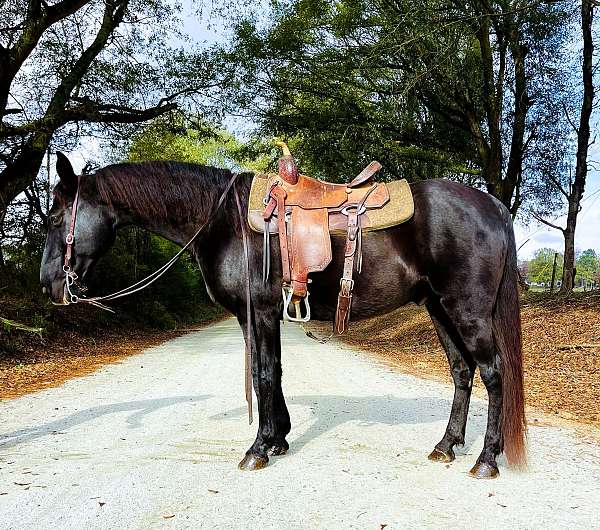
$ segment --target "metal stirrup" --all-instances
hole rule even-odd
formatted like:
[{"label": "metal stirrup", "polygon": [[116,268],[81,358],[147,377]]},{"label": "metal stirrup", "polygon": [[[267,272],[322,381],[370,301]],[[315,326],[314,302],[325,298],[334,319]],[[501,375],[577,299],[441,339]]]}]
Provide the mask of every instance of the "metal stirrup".
[{"label": "metal stirrup", "polygon": [[[304,298],[294,301],[295,317],[291,316],[288,311],[288,306],[292,303],[293,289],[288,286],[282,286],[282,293],[284,307],[283,312],[284,320],[287,320],[291,322],[300,322],[302,323],[310,321],[311,317],[311,313],[309,301],[308,302],[309,293],[307,292]],[[302,318],[301,307],[302,300],[304,301],[306,312],[305,316]]]}]

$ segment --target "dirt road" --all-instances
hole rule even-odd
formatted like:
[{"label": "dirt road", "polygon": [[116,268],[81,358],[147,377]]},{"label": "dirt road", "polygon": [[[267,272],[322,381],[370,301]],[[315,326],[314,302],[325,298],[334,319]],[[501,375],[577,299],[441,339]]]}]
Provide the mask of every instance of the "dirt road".
[{"label": "dirt road", "polygon": [[480,482],[466,475],[483,445],[485,403],[474,398],[465,446],[450,465],[429,462],[426,457],[445,430],[453,388],[399,373],[363,354],[331,342],[323,346],[305,337],[300,328],[284,326],[284,388],[293,422],[288,455],[271,459],[269,467],[259,472],[239,472],[236,465],[254,438],[256,426],[248,427],[243,402],[242,335],[233,319],[179,338],[59,387],[0,403],[0,529],[92,528],[113,529],[196,528],[373,528],[512,528],[600,527],[600,448],[565,427],[550,426],[543,418],[529,429],[530,469],[522,473],[511,471],[500,458],[500,479]]}]

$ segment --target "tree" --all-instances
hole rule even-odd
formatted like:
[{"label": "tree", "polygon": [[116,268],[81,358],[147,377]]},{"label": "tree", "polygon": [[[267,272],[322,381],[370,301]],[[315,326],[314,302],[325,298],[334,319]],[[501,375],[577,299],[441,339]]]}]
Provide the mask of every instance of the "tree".
[{"label": "tree", "polygon": [[593,249],[588,249],[581,253],[576,262],[576,277],[584,281],[584,286],[587,284],[596,282],[600,271],[600,262],[596,253]]},{"label": "tree", "polygon": [[[533,258],[528,262],[528,277],[531,283],[542,283],[547,284],[551,283],[554,258],[556,251],[550,248],[541,248],[536,251]],[[557,261],[557,276],[562,273],[562,268],[563,256],[559,253]]]},{"label": "tree", "polygon": [[[330,178],[350,175],[371,158],[380,159],[389,173],[411,179],[447,176],[485,187],[515,214],[524,199],[523,190],[533,194],[537,188],[530,183],[557,169],[563,152],[557,139],[562,135],[562,120],[555,118],[555,105],[549,105],[549,88],[561,85],[560,51],[567,36],[568,2],[555,2],[422,0],[416,2],[299,0],[276,5],[265,30],[246,18],[238,24],[235,44],[228,57],[241,71],[235,89],[244,88],[237,104],[261,120],[263,132],[276,132],[290,137],[292,146],[313,173]],[[532,163],[536,157],[548,162]]]},{"label": "tree", "polygon": [[519,260],[517,264],[520,276],[523,280],[528,280],[529,278],[529,261],[525,260]]},{"label": "tree", "polygon": [[[593,77],[594,73],[593,55],[594,47],[592,33],[594,9],[597,4],[594,0],[582,0],[580,12],[581,18],[581,30],[583,41],[581,69],[581,77],[583,89],[578,126],[569,118],[577,139],[575,174],[573,179],[569,171],[568,180],[553,179],[552,183],[565,199],[567,206],[567,215],[566,224],[564,228],[555,224],[540,216],[535,216],[539,221],[562,232],[565,240],[564,261],[561,289],[561,293],[569,293],[573,290],[575,278],[575,234],[578,216],[585,189],[588,169],[588,153],[590,142],[590,120],[594,105],[595,90]],[[569,112],[565,107],[565,113]]]},{"label": "tree", "polygon": [[165,44],[169,36],[177,33],[177,7],[163,0],[148,2],[140,0],[13,0],[2,7],[3,20],[0,35],[0,218],[11,202],[33,182],[52,142],[73,145],[83,131],[114,135],[128,125],[146,121],[174,110],[181,95],[207,90],[215,84],[209,64],[204,62],[202,55],[184,53]]},{"label": "tree", "polygon": [[248,146],[239,141],[227,130],[215,127],[198,118],[190,118],[182,114],[159,117],[141,128],[132,138],[124,157],[131,161],[154,160],[171,160],[209,165],[217,167],[226,167],[235,170],[241,169],[259,171],[266,171],[271,158],[264,155],[253,158],[248,157]]}]

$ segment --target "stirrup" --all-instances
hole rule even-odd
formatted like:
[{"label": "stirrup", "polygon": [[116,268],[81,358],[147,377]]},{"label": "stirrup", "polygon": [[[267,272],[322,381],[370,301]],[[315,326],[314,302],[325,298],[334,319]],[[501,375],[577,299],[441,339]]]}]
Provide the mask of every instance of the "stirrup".
[{"label": "stirrup", "polygon": [[[294,301],[295,317],[290,316],[288,310],[289,305],[292,303],[293,289],[288,286],[283,286],[282,289],[283,305],[284,303],[283,312],[284,321],[285,320],[292,322],[301,322],[301,323],[310,321],[311,317],[311,312],[308,298],[309,294],[308,291],[305,298]],[[307,313],[302,318],[301,307],[301,303],[303,299]]]}]

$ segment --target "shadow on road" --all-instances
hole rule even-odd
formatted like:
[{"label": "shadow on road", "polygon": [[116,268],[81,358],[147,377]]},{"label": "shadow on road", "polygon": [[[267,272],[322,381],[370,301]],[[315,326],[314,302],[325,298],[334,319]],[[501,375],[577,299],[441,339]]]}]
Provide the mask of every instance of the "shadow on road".
[{"label": "shadow on road", "polygon": [[160,409],[187,402],[196,402],[211,398],[211,395],[200,395],[198,396],[177,396],[102,405],[79,411],[68,416],[43,424],[0,435],[0,450],[13,447],[18,445],[53,433],[66,431],[74,427],[106,415],[123,412],[133,412],[126,419],[129,428],[136,428],[142,425],[141,420],[146,416]]},{"label": "shadow on road", "polygon": [[[309,442],[347,422],[354,422],[361,426],[368,427],[376,424],[393,425],[413,425],[444,421],[444,425],[440,428],[439,439],[431,440],[431,448],[441,439],[445,428],[445,421],[449,418],[451,402],[445,399],[428,397],[406,399],[390,395],[355,397],[339,395],[302,395],[300,396],[289,396],[286,401],[290,410],[295,406],[309,407],[313,411],[314,420],[300,436],[291,442],[293,452],[297,452]],[[468,428],[472,433],[473,438],[467,439],[466,446],[469,446],[477,435],[483,433],[485,428],[485,420],[480,417],[471,415],[469,419]],[[214,420],[235,419],[246,415],[246,407],[241,407],[209,417]],[[291,410],[293,424],[293,410]]]}]

